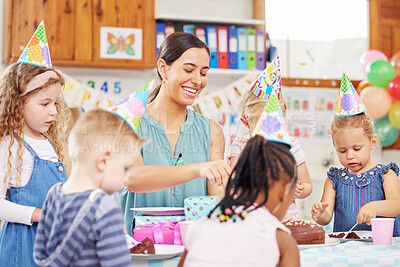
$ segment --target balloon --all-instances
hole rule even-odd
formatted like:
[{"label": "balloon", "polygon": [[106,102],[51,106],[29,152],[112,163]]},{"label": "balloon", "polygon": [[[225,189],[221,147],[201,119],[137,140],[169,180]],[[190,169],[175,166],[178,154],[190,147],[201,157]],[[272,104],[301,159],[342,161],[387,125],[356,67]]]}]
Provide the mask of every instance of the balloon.
[{"label": "balloon", "polygon": [[370,86],[370,82],[369,84],[368,80],[362,80],[358,85],[356,89],[357,92],[360,96],[361,91],[367,87]]},{"label": "balloon", "polygon": [[388,116],[384,116],[384,117],[377,120],[375,122],[374,126],[380,140],[380,144],[383,146],[389,146],[393,144],[397,139],[399,135],[399,130],[390,123]]},{"label": "balloon", "polygon": [[393,67],[394,67],[396,74],[396,75],[400,75],[400,52],[399,52],[395,54],[391,57],[390,62]]},{"label": "balloon", "polygon": [[369,86],[362,91],[360,97],[367,109],[366,113],[371,117],[375,119],[381,118],[387,114],[392,103],[391,97],[385,89],[378,87],[373,86]]},{"label": "balloon", "polygon": [[393,126],[399,129],[400,129],[400,100],[392,105],[391,106],[389,110],[389,120]]},{"label": "balloon", "polygon": [[374,62],[372,61],[381,60],[385,60],[387,61],[388,59],[385,54],[378,50],[369,50],[362,54],[360,58],[361,68],[365,75],[366,73],[366,68],[368,64]]},{"label": "balloon", "polygon": [[400,100],[400,75],[398,76],[397,76],[389,83],[388,87],[388,91],[391,96],[395,99],[398,100]]},{"label": "balloon", "polygon": [[367,76],[368,80],[371,85],[386,88],[391,80],[395,77],[395,71],[388,61],[380,60],[376,60],[368,65],[366,70],[367,72]]}]

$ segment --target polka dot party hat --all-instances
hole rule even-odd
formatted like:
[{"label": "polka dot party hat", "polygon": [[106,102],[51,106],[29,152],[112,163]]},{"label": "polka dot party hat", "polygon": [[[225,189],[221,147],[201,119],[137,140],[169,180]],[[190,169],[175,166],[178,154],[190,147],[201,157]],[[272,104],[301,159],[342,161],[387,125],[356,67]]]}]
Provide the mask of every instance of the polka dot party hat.
[{"label": "polka dot party hat", "polygon": [[336,112],[335,116],[349,116],[354,115],[365,112],[367,110],[353,86],[348,76],[344,73],[342,77],[337,105]]},{"label": "polka dot party hat", "polygon": [[20,63],[25,63],[50,68],[52,67],[49,48],[45,30],[44,22],[42,20],[35,32],[26,46],[17,62]]},{"label": "polka dot party hat", "polygon": [[140,124],[150,92],[154,85],[155,81],[153,80],[120,102],[116,104],[109,109],[112,112],[116,114],[126,121],[135,133],[138,133],[139,128]]},{"label": "polka dot party hat", "polygon": [[281,96],[281,79],[280,62],[279,57],[276,57],[267,67],[257,78],[251,85],[251,89],[254,94],[259,98],[263,100],[267,100],[272,92],[275,91],[279,100]]},{"label": "polka dot party hat", "polygon": [[276,93],[272,92],[269,98],[262,114],[258,122],[254,131],[253,130],[252,136],[259,135],[263,136],[267,140],[277,142],[284,143],[290,146],[292,145],[291,139],[285,122],[284,116],[279,103]]}]

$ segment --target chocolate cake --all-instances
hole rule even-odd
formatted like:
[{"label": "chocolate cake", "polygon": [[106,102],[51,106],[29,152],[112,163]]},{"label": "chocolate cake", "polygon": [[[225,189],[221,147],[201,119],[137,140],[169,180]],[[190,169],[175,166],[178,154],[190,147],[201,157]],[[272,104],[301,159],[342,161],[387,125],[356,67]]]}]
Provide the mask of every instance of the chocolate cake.
[{"label": "chocolate cake", "polygon": [[291,231],[292,235],[295,239],[299,245],[312,244],[325,244],[325,232],[322,227],[314,223],[301,221],[297,221],[299,222],[289,222],[285,223],[285,226],[289,228]]},{"label": "chocolate cake", "polygon": [[155,254],[155,249],[154,244],[152,240],[148,238],[145,238],[145,239],[136,245],[130,248],[130,253],[135,254]]},{"label": "chocolate cake", "polygon": [[[354,232],[350,232],[346,237],[346,239],[362,239]],[[327,236],[334,238],[343,238],[345,235],[345,233],[341,232],[343,233],[335,234],[330,234]]]}]

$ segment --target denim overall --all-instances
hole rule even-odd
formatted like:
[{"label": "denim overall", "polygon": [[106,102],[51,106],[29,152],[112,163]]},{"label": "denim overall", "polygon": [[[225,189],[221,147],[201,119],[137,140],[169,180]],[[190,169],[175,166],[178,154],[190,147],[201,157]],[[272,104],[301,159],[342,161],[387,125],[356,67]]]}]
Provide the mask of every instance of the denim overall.
[{"label": "denim overall", "polygon": [[[64,165],[60,160],[56,162],[40,159],[30,145],[24,142],[24,144],[34,157],[34,164],[31,176],[28,183],[22,187],[11,187],[7,192],[8,200],[14,203],[22,205],[35,207],[41,209],[49,190],[55,183],[67,181],[67,174]],[[33,249],[38,223],[34,222],[31,226],[19,223],[5,222],[0,233],[0,266],[19,266],[17,267],[38,266],[34,263],[33,256]]]}]

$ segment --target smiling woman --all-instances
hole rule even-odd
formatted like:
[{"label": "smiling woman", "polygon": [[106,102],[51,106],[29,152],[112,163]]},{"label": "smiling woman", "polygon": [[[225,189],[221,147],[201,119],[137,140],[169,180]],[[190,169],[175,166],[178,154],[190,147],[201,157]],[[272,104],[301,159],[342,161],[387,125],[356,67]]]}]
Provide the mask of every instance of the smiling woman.
[{"label": "smiling woman", "polygon": [[198,39],[195,35],[187,33],[174,33],[167,37],[160,47],[157,62],[157,71],[162,83],[151,93],[140,125],[139,136],[150,139],[150,143],[143,148],[137,164],[131,169],[131,176],[120,196],[128,233],[132,233],[134,213],[130,208],[159,207],[183,207],[183,202],[186,197],[210,195],[222,195],[224,191],[223,185],[227,180],[231,170],[224,158],[224,137],[221,127],[213,121],[187,108],[190,104],[191,106],[207,84],[207,72],[209,68],[209,50],[205,43]]}]

